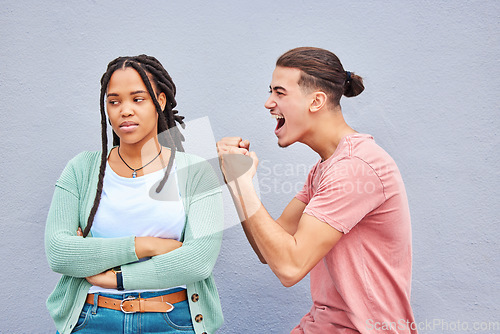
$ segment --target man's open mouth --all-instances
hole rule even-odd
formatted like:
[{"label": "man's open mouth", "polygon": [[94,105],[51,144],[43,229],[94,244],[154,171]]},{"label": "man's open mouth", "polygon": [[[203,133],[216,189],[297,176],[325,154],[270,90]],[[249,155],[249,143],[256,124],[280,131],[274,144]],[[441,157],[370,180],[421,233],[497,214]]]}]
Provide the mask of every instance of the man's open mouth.
[{"label": "man's open mouth", "polygon": [[277,121],[277,125],[275,130],[277,130],[281,128],[285,123],[285,119],[284,116],[280,115],[273,115],[275,114],[271,115],[271,117],[275,118]]}]

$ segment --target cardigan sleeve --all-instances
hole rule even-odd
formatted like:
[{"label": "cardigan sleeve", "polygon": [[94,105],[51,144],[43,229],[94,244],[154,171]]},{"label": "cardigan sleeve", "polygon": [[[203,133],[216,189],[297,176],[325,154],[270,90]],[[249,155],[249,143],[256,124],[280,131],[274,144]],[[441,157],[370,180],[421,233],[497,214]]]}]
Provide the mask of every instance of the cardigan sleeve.
[{"label": "cardigan sleeve", "polygon": [[147,261],[123,265],[122,269],[125,289],[159,289],[188,284],[203,280],[210,276],[218,256],[222,240],[223,216],[222,196],[218,179],[212,168],[206,161],[198,162],[192,166],[184,169],[192,171],[185,175],[188,195],[185,200],[188,204],[188,208],[183,243],[181,247],[171,252],[153,257]]},{"label": "cardigan sleeve", "polygon": [[91,168],[81,168],[88,165],[85,154],[80,154],[68,163],[56,185],[47,219],[45,233],[45,251],[50,266],[53,271],[70,276],[83,278],[97,274],[113,267],[138,260],[135,251],[135,241],[134,237],[104,239],[88,237],[84,238],[77,235],[77,229],[81,226],[80,222],[81,212],[83,205],[80,197],[89,192],[88,185],[82,179],[81,171],[85,170],[85,174],[89,174]]}]

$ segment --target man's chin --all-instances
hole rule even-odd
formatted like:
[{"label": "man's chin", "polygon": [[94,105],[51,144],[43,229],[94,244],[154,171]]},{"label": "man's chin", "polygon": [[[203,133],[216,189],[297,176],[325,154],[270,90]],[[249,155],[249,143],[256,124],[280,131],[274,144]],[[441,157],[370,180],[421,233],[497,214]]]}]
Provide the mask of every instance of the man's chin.
[{"label": "man's chin", "polygon": [[283,143],[285,144],[279,142],[278,140],[278,143],[277,143],[280,148],[285,148],[289,146],[291,144],[287,143]]}]

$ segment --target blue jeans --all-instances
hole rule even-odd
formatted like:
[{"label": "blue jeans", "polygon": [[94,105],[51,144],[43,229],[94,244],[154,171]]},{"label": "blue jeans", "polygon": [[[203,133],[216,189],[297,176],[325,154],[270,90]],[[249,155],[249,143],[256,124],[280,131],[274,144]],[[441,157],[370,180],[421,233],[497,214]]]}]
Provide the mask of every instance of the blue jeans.
[{"label": "blue jeans", "polygon": [[[155,312],[125,314],[121,311],[100,307],[86,303],[83,308],[78,321],[72,333],[86,334],[105,333],[139,334],[154,333],[178,333],[195,334],[192,324],[188,300],[173,304],[175,309],[167,313],[153,313]],[[127,293],[122,295],[106,294],[99,294],[103,296],[121,300],[129,296],[138,297],[139,293]],[[142,298],[149,298],[159,296],[165,294],[164,292],[149,292],[140,294]],[[181,288],[169,290],[170,293],[182,290]]]}]

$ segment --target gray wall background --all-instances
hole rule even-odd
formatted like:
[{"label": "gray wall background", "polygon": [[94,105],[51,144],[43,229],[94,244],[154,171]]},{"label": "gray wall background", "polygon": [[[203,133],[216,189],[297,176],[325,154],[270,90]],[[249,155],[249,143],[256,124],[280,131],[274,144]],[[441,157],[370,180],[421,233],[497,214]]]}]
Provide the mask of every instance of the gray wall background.
[{"label": "gray wall background", "polygon": [[[498,334],[500,317],[499,220],[499,87],[500,1],[261,1],[95,1],[35,1],[0,0],[0,116],[2,190],[0,194],[0,280],[3,296],[0,305],[0,333],[55,333],[44,302],[60,277],[48,268],[43,246],[44,225],[55,182],[68,160],[83,150],[99,150],[99,80],[108,62],[118,56],[145,53],[156,56],[167,68],[178,87],[178,109],[189,121],[208,116],[215,140],[231,134],[249,138],[262,163],[258,174],[261,196],[270,213],[277,217],[305,179],[307,170],[319,157],[300,143],[286,149],[278,149],[273,131],[275,124],[263,107],[276,58],[283,52],[297,46],[317,46],[334,51],[347,69],[365,77],[366,90],[358,97],[341,101],[346,119],[357,131],[369,133],[396,159],[405,180],[412,214],[414,252],[412,302],[420,333],[473,332]],[[230,202],[226,202],[227,220],[223,246],[215,271],[225,317],[222,333],[287,333],[310,308],[308,277],[290,289],[282,287],[269,269],[258,262],[235,219]]]}]

